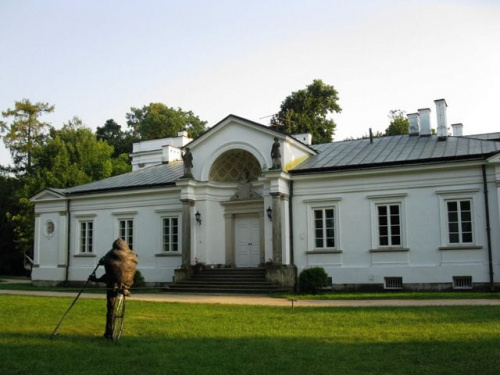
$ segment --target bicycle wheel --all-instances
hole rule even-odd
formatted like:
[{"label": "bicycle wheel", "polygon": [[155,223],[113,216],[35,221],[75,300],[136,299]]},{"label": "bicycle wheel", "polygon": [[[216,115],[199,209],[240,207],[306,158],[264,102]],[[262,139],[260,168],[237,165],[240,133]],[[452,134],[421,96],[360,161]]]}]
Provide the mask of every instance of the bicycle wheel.
[{"label": "bicycle wheel", "polygon": [[122,293],[118,293],[115,300],[113,309],[112,324],[112,341],[118,340],[121,336],[123,328],[125,311],[125,297]]}]

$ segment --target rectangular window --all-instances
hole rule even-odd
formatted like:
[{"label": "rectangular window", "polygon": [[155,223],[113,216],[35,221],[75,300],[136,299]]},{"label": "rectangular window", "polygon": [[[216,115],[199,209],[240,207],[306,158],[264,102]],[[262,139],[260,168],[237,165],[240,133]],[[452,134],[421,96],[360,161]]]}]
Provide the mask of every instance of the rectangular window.
[{"label": "rectangular window", "polygon": [[165,252],[179,252],[179,225],[177,217],[170,217],[168,218],[163,218],[163,243],[162,247]]},{"label": "rectangular window", "polygon": [[470,199],[464,199],[460,200],[450,200],[446,201],[448,225],[448,240],[450,244],[469,244],[473,243],[473,234],[472,211],[472,203]]},{"label": "rectangular window", "polygon": [[133,220],[131,219],[122,219],[120,220],[119,221],[119,237],[125,240],[127,243],[130,249],[133,249]]},{"label": "rectangular window", "polygon": [[321,249],[332,248],[336,248],[335,235],[335,213],[334,208],[325,208],[323,209],[314,209],[314,220],[315,242],[315,248]]},{"label": "rectangular window", "polygon": [[401,213],[400,204],[377,204],[378,228],[378,245],[383,246],[398,247],[402,246],[401,229]]},{"label": "rectangular window", "polygon": [[93,221],[81,221],[80,224],[80,253],[92,253],[93,251]]}]

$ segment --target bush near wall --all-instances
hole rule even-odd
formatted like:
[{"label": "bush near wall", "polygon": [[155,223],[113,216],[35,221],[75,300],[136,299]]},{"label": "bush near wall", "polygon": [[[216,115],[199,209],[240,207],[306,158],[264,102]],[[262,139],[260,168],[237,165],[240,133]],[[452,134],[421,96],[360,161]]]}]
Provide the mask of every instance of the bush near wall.
[{"label": "bush near wall", "polygon": [[299,291],[302,293],[315,294],[323,287],[327,286],[328,280],[328,275],[325,270],[321,267],[314,267],[305,269],[300,273],[299,278]]}]

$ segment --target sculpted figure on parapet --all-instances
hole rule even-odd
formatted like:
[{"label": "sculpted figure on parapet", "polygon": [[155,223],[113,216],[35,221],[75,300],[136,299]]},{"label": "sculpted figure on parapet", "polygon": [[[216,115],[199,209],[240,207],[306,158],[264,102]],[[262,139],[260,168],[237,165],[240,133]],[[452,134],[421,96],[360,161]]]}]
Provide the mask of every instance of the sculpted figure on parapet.
[{"label": "sculpted figure on parapet", "polygon": [[192,171],[191,171],[193,167],[193,157],[188,146],[186,148],[183,154],[182,153],[182,157],[184,164],[184,173],[183,177],[186,178],[192,178]]}]

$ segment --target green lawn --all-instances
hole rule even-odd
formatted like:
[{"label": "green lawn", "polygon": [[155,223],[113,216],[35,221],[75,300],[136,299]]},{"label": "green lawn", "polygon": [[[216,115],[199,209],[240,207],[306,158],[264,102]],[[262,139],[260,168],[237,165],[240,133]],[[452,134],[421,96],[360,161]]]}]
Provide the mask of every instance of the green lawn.
[{"label": "green lawn", "polygon": [[430,307],[370,308],[304,308],[191,304],[163,303],[128,301],[124,335],[121,340],[115,343],[106,341],[101,337],[104,327],[105,299],[79,299],[59,330],[59,335],[50,340],[50,335],[73,298],[28,297],[0,295],[0,374],[71,374],[258,374],[497,374],[500,367],[500,307]]}]

